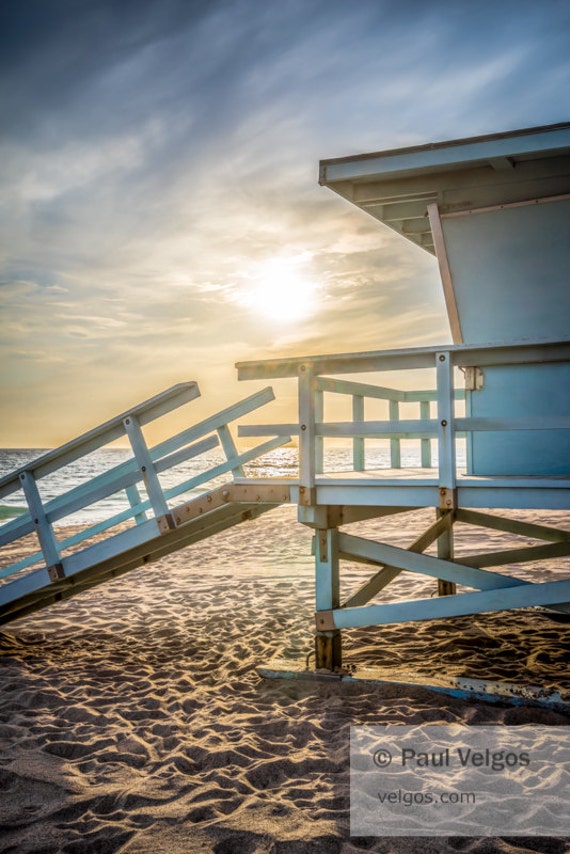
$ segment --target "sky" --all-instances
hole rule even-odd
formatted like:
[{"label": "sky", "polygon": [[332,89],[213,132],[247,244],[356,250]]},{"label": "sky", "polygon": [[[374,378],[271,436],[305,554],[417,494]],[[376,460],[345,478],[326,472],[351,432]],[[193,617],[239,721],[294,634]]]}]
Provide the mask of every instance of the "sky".
[{"label": "sky", "polygon": [[436,260],[318,183],[318,160],[567,121],[570,86],[570,2],[555,0],[415,0],[3,0],[0,17],[0,447],[53,447],[178,382],[197,380],[203,397],[189,405],[199,418],[257,390],[259,383],[237,383],[235,362],[284,356],[438,344],[450,341]]}]

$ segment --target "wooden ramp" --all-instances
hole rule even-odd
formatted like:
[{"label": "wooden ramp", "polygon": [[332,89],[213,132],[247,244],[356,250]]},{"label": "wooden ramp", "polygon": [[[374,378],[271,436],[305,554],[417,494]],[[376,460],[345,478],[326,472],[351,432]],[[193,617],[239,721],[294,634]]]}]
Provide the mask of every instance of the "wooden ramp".
[{"label": "wooden ramp", "polygon": [[[31,552],[28,557],[11,563],[6,559],[0,569],[0,625],[62,600],[235,525],[254,518],[291,499],[291,491],[287,484],[249,484],[243,466],[288,441],[282,436],[239,454],[228,424],[274,399],[272,389],[265,389],[149,449],[141,427],[198,397],[198,385],[189,382],[172,388],[65,445],[45,455],[0,480],[0,498],[21,494],[26,510],[0,527],[0,544],[9,552]],[[126,434],[130,441],[133,457],[46,501],[41,496],[42,480],[58,473],[62,482],[61,470]],[[91,525],[69,528],[74,513],[123,492],[125,509]],[[206,456],[200,470],[188,477],[187,461]],[[221,448],[225,460],[211,464],[211,451]],[[168,472],[171,485],[167,489],[158,475]],[[182,504],[175,500],[189,492],[191,497]],[[63,518],[68,525],[64,529],[53,526]],[[216,485],[223,477],[230,479],[221,485]],[[206,490],[196,495],[197,488]]]}]

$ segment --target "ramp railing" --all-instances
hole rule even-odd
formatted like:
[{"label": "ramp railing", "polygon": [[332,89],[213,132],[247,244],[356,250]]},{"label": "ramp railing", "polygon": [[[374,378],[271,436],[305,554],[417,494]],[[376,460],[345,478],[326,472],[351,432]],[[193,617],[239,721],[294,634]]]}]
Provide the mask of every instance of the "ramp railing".
[{"label": "ramp railing", "polygon": [[[96,539],[101,541],[130,526],[139,529],[138,542],[157,536],[175,527],[172,511],[178,497],[216,484],[224,474],[232,478],[244,476],[244,465],[289,441],[288,437],[276,437],[244,452],[237,451],[229,424],[274,399],[272,388],[266,388],[151,447],[147,443],[142,427],[198,397],[200,393],[196,383],[188,382],[173,387],[0,479],[0,501],[7,496],[18,496],[26,509],[21,514],[0,526],[0,547],[9,546],[35,533],[37,541],[28,556],[15,562],[5,559],[0,566],[1,600],[6,601],[10,596],[5,579],[15,577],[19,580],[27,570],[43,566],[52,582],[63,578],[66,553],[75,552]],[[124,437],[128,439],[132,455],[119,464],[47,500],[42,497],[43,485],[54,475],[60,475],[66,467]],[[54,527],[55,522],[67,525],[73,522],[73,515],[113,496],[122,498],[123,509],[116,513],[117,501],[109,505],[115,509],[105,518],[58,539]],[[199,472],[190,474],[183,464],[216,449],[221,451],[222,461],[214,464],[206,457]],[[110,552],[104,542],[99,542],[101,555]],[[168,472],[169,485],[165,486],[160,476]],[[95,562],[99,556],[95,547],[92,558]]]}]

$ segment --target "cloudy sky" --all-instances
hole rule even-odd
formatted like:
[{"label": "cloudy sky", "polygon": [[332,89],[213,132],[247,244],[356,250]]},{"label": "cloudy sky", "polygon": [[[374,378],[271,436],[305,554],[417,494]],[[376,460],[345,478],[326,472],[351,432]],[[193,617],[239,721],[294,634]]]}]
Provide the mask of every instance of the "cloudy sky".
[{"label": "cloudy sky", "polygon": [[51,447],[179,381],[198,379],[204,400],[195,404],[197,414],[214,410],[256,389],[235,381],[236,360],[429,344],[449,340],[435,260],[317,184],[319,159],[567,121],[570,83],[570,2],[553,0],[235,0],[3,0],[0,24],[0,361],[1,446]]}]

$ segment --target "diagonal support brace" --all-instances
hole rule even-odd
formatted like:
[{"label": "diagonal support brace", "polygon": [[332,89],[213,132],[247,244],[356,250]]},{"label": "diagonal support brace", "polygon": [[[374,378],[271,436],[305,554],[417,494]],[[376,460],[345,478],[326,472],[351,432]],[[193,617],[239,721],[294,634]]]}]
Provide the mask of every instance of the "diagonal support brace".
[{"label": "diagonal support brace", "polygon": [[[383,564],[381,569],[360,588],[346,600],[342,607],[357,607],[365,604],[402,572],[400,567]],[[441,517],[408,547],[407,551],[414,553],[422,553],[438,538],[449,531],[453,521],[452,514],[448,513]],[[341,551],[341,558],[353,560],[358,556]],[[367,558],[366,563],[373,563],[377,562]]]}]

